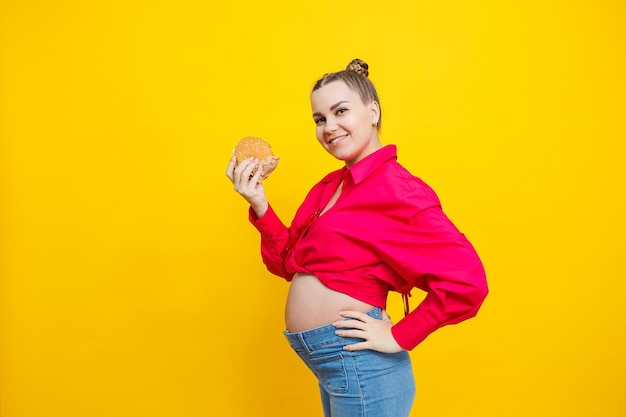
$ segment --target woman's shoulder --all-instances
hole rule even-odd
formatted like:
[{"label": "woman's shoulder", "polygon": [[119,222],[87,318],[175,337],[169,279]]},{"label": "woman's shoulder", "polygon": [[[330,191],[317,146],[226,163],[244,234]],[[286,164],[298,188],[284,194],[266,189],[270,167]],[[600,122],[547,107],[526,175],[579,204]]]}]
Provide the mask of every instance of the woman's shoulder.
[{"label": "woman's shoulder", "polygon": [[437,195],[433,188],[429,185],[421,178],[413,174],[401,164],[396,161],[387,165],[382,177],[382,184],[388,189],[394,193],[392,194],[400,200],[418,200],[423,202],[429,200],[438,204],[439,200]]}]

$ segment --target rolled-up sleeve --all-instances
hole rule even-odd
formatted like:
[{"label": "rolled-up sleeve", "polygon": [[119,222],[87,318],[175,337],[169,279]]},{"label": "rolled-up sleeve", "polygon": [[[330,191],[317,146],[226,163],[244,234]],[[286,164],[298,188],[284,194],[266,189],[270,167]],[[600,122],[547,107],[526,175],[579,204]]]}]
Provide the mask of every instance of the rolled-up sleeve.
[{"label": "rolled-up sleeve", "polygon": [[446,325],[458,323],[476,315],[488,292],[485,271],[481,261],[473,246],[445,215],[438,204],[437,201],[425,208],[414,207],[413,213],[403,213],[407,221],[387,228],[378,244],[379,253],[382,259],[401,276],[409,288],[418,288],[428,293],[420,304],[404,318],[392,327],[392,333],[399,345],[408,350],[413,349],[435,330]]},{"label": "rolled-up sleeve", "polygon": [[258,218],[252,208],[249,209],[249,220],[260,233],[261,237],[261,253],[263,261],[266,266],[268,271],[289,281],[293,278],[293,274],[288,273],[285,269],[284,262],[284,250],[289,238],[289,230],[275,213],[270,205],[262,218]]}]

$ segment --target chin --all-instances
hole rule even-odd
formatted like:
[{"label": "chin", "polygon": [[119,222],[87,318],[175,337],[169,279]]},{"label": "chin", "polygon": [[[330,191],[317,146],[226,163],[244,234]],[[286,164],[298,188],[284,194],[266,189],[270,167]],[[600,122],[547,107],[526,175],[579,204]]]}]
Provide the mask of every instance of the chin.
[{"label": "chin", "polygon": [[338,151],[328,150],[327,148],[328,153],[338,160],[340,160],[346,162],[351,159],[350,156],[346,155],[344,152]]},{"label": "chin", "polygon": [[336,159],[344,161],[351,159],[352,156],[349,151],[348,151],[343,147],[336,148],[334,147],[325,146],[325,150]]}]

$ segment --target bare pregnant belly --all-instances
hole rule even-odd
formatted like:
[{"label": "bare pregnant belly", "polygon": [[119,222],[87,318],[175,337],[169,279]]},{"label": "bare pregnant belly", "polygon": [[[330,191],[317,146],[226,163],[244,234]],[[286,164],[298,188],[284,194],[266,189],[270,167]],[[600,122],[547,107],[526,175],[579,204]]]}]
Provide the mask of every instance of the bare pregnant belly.
[{"label": "bare pregnant belly", "polygon": [[308,330],[331,323],[342,318],[338,313],[347,310],[366,312],[372,309],[372,305],[355,299],[348,295],[332,290],[325,286],[313,275],[297,273],[294,277],[290,285],[285,312],[285,321],[287,330],[291,332],[298,332]]}]

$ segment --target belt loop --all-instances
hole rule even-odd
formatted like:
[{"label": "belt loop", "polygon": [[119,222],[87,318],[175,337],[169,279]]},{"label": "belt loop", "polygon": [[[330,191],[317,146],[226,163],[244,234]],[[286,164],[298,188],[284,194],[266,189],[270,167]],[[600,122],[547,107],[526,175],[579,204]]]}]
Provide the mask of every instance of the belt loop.
[{"label": "belt loop", "polygon": [[304,338],[304,336],[301,331],[300,333],[297,334],[297,336],[303,348],[304,348],[310,355],[311,351],[308,346],[307,343]]}]

